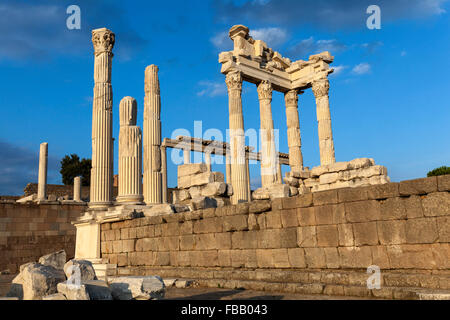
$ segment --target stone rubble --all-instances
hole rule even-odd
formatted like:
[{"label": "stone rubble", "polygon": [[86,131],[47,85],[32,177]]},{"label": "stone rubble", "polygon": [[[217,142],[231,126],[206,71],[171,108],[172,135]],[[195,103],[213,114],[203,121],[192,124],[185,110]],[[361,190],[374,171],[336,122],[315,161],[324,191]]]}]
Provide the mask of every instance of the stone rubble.
[{"label": "stone rubble", "polygon": [[119,300],[149,300],[160,299],[164,298],[165,290],[165,285],[163,280],[158,276],[131,276],[129,277],[124,277],[110,278],[109,285],[112,291],[112,295],[114,299]]}]

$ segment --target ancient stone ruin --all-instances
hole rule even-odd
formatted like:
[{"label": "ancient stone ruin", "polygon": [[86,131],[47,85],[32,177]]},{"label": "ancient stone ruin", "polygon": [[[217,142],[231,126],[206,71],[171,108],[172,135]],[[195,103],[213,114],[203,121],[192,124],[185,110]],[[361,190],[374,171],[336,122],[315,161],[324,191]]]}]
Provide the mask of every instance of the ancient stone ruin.
[{"label": "ancient stone ruin", "polygon": [[[152,288],[162,282],[160,278],[143,278],[136,275],[159,275],[165,278],[194,278],[203,286],[233,288],[237,286],[257,290],[389,298],[418,298],[417,288],[432,290],[450,290],[448,257],[449,253],[449,176],[391,183],[385,167],[366,157],[336,163],[331,121],[328,76],[333,70],[330,66],[334,59],[328,51],[313,55],[306,60],[292,61],[271,48],[263,41],[251,38],[248,27],[236,24],[228,32],[235,45],[232,51],[220,53],[219,57],[228,90],[230,142],[206,140],[182,136],[172,139],[161,137],[161,99],[157,65],[149,65],[144,72],[145,90],[143,131],[137,125],[137,100],[126,96],[120,101],[120,112],[118,197],[113,198],[113,176],[112,93],[111,72],[115,34],[106,28],[91,31],[94,50],[94,91],[92,129],[92,164],[90,198],[87,209],[73,224],[76,228],[75,260],[69,263],[89,264],[97,276],[115,276],[103,289],[112,290],[111,297],[118,299],[149,299],[156,296],[141,288]],[[24,265],[14,283],[23,285],[23,298],[68,299],[93,297],[87,281],[81,291],[73,292],[67,287],[61,261],[57,268],[44,263]],[[315,96],[320,157],[320,165],[310,169],[303,164],[298,105],[299,95],[311,88]],[[243,80],[255,84],[260,104],[260,122],[262,149],[258,152],[245,144],[242,92]],[[271,102],[274,89],[285,95],[289,154],[276,150]],[[167,180],[167,147],[184,151],[184,163],[177,168],[177,186],[169,202]],[[41,146],[38,194],[17,201],[44,203],[51,201],[46,195],[47,143]],[[366,287],[367,268],[374,265],[384,270],[383,290]],[[262,188],[252,191],[250,187],[249,160],[260,162]],[[26,278],[50,273],[56,276],[42,278],[44,292],[29,289]],[[211,155],[225,157],[226,173],[212,171]],[[191,151],[205,153],[205,163],[191,163]],[[79,177],[75,181],[73,202],[81,202]],[[289,166],[289,170],[283,178],[281,165]],[[140,288],[140,292],[126,291],[125,287]]]}]

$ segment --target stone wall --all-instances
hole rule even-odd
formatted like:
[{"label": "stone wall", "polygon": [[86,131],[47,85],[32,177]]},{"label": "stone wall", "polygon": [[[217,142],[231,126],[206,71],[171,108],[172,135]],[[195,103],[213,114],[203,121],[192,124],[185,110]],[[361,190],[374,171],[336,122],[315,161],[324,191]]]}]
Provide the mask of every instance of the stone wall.
[{"label": "stone wall", "polygon": [[[158,273],[162,276],[182,277],[191,276],[207,286],[241,287],[271,290],[275,289],[308,293],[331,293],[354,295],[375,295],[381,292],[372,293],[366,287],[366,269],[373,264],[379,266],[384,276],[382,285],[450,289],[450,175],[372,186],[324,191],[271,201],[261,200],[236,205],[163,216],[148,217],[102,224],[101,245],[102,257],[118,265],[118,274],[145,274]],[[396,291],[382,293],[390,298]]]},{"label": "stone wall", "polygon": [[74,255],[76,229],[71,223],[86,209],[85,205],[16,204],[9,201],[2,201],[0,204],[0,271],[9,270],[10,273],[16,273],[20,265],[31,261],[35,261],[41,256],[58,250],[65,249],[69,258]]}]

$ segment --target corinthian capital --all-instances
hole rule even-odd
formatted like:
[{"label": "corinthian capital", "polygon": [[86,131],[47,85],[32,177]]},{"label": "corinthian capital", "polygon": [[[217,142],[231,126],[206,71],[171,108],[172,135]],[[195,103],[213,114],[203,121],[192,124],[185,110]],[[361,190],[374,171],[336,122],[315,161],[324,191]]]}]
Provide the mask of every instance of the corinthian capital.
[{"label": "corinthian capital", "polygon": [[226,84],[228,88],[228,90],[242,90],[242,81],[243,81],[241,73],[238,71],[232,71],[226,75]]},{"label": "corinthian capital", "polygon": [[298,90],[291,90],[285,93],[285,100],[286,106],[293,106],[293,104],[296,108],[298,104]]},{"label": "corinthian capital", "polygon": [[92,31],[92,42],[94,47],[95,55],[99,54],[103,52],[111,52],[114,46],[115,40],[115,34],[110,30],[106,28],[99,28],[101,29],[96,29]]},{"label": "corinthian capital", "polygon": [[313,92],[316,98],[328,95],[329,89],[329,83],[328,79],[321,79],[323,80],[318,80],[313,82],[312,87]]},{"label": "corinthian capital", "polygon": [[272,85],[269,81],[265,80],[259,84],[257,88],[259,100],[270,99],[272,99],[272,94],[273,88],[272,90]]}]

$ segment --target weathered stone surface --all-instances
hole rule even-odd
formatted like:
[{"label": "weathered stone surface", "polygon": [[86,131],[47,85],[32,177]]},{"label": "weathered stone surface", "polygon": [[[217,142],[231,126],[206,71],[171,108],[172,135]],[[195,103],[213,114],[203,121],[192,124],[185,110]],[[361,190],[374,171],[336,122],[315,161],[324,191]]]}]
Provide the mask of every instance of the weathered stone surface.
[{"label": "weathered stone surface", "polygon": [[402,220],[394,220],[390,221],[380,221],[376,222],[377,224],[378,237],[381,244],[386,245],[390,245],[401,244],[406,243],[406,221]]},{"label": "weathered stone surface", "polygon": [[434,193],[430,193],[422,199],[422,203],[424,214],[424,216],[430,217],[439,216],[445,216],[450,215],[450,192],[436,192]]},{"label": "weathered stone surface", "polygon": [[63,270],[55,269],[54,267],[41,265],[36,263],[28,263],[28,264],[21,266],[21,272],[12,282],[11,289],[7,296],[15,296],[25,300],[39,300],[43,297],[57,292],[57,284],[66,280]]},{"label": "weathered stone surface", "polygon": [[260,213],[268,211],[271,209],[271,202],[266,200],[262,200],[260,201],[254,201],[250,202],[249,209],[248,209],[250,213]]},{"label": "weathered stone surface", "polygon": [[317,237],[317,246],[322,247],[337,247],[338,245],[339,240],[337,226],[333,225],[326,225],[324,226],[318,226],[316,227]]},{"label": "weathered stone surface", "polygon": [[373,160],[369,158],[357,158],[359,159],[355,159],[349,162],[349,167],[350,169],[354,169],[365,168],[370,166],[373,165]]},{"label": "weathered stone surface", "polygon": [[64,250],[60,250],[60,251],[45,255],[40,258],[38,262],[42,265],[49,266],[53,267],[57,269],[63,269],[66,262],[66,253]]},{"label": "weathered stone surface", "polygon": [[437,177],[428,177],[430,178],[425,178],[412,180],[402,181],[399,184],[399,191],[400,195],[404,195],[425,194],[435,192],[437,191]]},{"label": "weathered stone surface", "polygon": [[446,174],[448,175],[442,175],[437,177],[438,185],[438,190],[441,191],[450,191],[450,174]]},{"label": "weathered stone surface", "polygon": [[418,244],[431,243],[435,242],[439,238],[436,220],[428,218],[418,218],[416,219],[410,219],[406,221],[406,239],[408,243],[412,244],[416,243]]},{"label": "weathered stone surface", "polygon": [[376,222],[365,222],[361,223],[354,223],[353,225],[353,229],[355,240],[355,245],[357,246],[370,245],[377,245],[378,243],[377,224]]},{"label": "weathered stone surface", "polygon": [[32,194],[32,195],[25,197],[22,198],[16,201],[18,203],[23,203],[35,201],[37,198],[37,194]]},{"label": "weathered stone surface", "polygon": [[196,198],[201,196],[202,187],[200,186],[194,186],[189,188],[189,192],[190,198]]},{"label": "weathered stone surface", "polygon": [[178,177],[180,177],[192,175],[207,172],[207,165],[204,163],[195,163],[193,164],[184,164],[180,165],[177,167],[178,173]]},{"label": "weathered stone surface", "polygon": [[109,282],[113,297],[117,300],[141,300],[160,299],[164,298],[165,291],[165,287],[164,282],[159,276],[132,276],[130,277],[124,277],[112,278]]},{"label": "weathered stone surface", "polygon": [[189,211],[190,210],[188,205],[174,204],[173,203],[173,207],[176,213],[180,213]]},{"label": "weathered stone surface", "polygon": [[252,198],[256,200],[265,200],[270,199],[270,194],[268,190],[264,188],[257,188],[252,194]]},{"label": "weathered stone surface", "polygon": [[65,296],[64,294],[60,293],[56,293],[54,294],[53,294],[43,297],[42,300],[55,300],[59,301],[62,300],[68,300]]},{"label": "weathered stone surface", "polygon": [[82,283],[86,288],[91,300],[113,300],[112,293],[111,295],[111,290],[106,282],[101,280],[89,280],[87,281],[83,281]]},{"label": "weathered stone surface", "polygon": [[90,298],[85,285],[79,284],[81,285],[73,284],[69,284],[65,282],[60,282],[62,283],[58,283],[57,287],[58,293],[63,294],[66,298],[68,300],[90,300]]},{"label": "weathered stone surface", "polygon": [[192,198],[194,199],[190,200],[189,205],[192,211],[210,208],[216,208],[217,206],[217,200],[214,199],[209,197],[199,196],[201,197]]},{"label": "weathered stone surface", "polygon": [[191,198],[191,196],[188,190],[184,189],[179,189],[181,190],[174,190],[173,193],[173,203],[179,203],[183,201],[187,200]]},{"label": "weathered stone surface", "polygon": [[162,215],[166,215],[175,213],[175,210],[173,205],[171,204],[156,204],[158,205],[153,205],[151,208],[147,209],[144,210],[144,215],[147,217]]},{"label": "weathered stone surface", "polygon": [[92,280],[96,280],[96,274],[91,262],[86,260],[78,260],[72,259],[74,260],[69,260],[64,266],[64,270],[65,274],[68,279],[72,277],[76,280],[79,275],[81,281]]},{"label": "weathered stone surface", "polygon": [[221,196],[225,194],[227,189],[227,184],[223,182],[214,182],[208,184],[202,188],[201,195],[207,197]]}]

